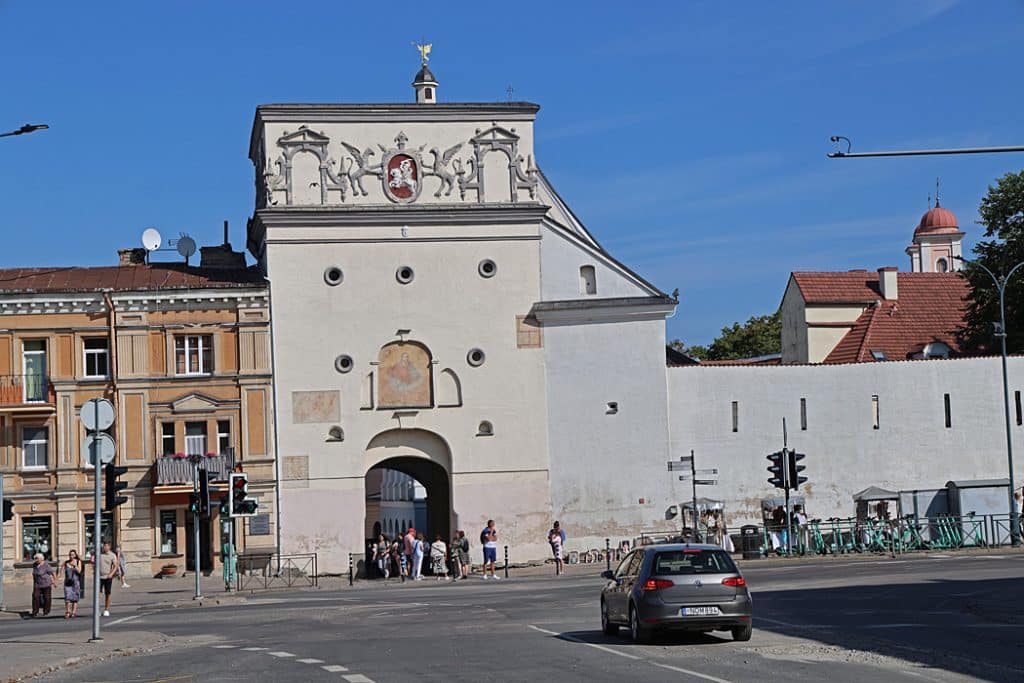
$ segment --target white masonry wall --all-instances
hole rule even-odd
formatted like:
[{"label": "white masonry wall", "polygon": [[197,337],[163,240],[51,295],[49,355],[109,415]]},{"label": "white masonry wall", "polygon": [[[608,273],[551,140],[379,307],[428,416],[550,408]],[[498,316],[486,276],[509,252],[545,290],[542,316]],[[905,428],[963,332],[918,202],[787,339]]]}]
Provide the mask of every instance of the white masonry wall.
[{"label": "white masonry wall", "polygon": [[[749,522],[760,522],[759,500],[783,493],[767,484],[767,455],[782,447],[782,418],[787,418],[789,445],[805,455],[807,483],[802,488],[810,517],[853,516],[852,494],[873,484],[891,490],[938,488],[955,479],[1006,478],[1007,470],[1002,383],[999,357],[838,365],[737,367],[694,366],[668,369],[673,457],[695,451],[698,468],[719,468],[719,486],[701,488],[697,494],[724,498],[730,529]],[[1024,358],[1010,358],[1011,429],[1017,458],[1015,486],[1023,485],[1024,428],[1016,422],[1013,392],[1024,390]],[[952,427],[945,428],[944,396],[950,394]],[[877,394],[879,403],[879,429],[873,429],[872,399]],[[739,402],[738,430],[732,432],[732,401]],[[801,429],[800,398],[806,398],[807,428]]]}]

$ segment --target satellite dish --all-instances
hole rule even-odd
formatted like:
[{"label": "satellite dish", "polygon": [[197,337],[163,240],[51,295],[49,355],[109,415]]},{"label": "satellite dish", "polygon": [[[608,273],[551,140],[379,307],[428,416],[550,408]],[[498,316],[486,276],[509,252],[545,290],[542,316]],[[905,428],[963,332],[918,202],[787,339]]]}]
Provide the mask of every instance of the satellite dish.
[{"label": "satellite dish", "polygon": [[148,228],[143,232],[142,239],[142,243],[145,249],[150,252],[154,251],[160,248],[162,238],[158,230],[154,228]]},{"label": "satellite dish", "polygon": [[183,235],[177,242],[177,252],[187,260],[187,259],[196,252],[196,244],[194,240],[187,235]]}]

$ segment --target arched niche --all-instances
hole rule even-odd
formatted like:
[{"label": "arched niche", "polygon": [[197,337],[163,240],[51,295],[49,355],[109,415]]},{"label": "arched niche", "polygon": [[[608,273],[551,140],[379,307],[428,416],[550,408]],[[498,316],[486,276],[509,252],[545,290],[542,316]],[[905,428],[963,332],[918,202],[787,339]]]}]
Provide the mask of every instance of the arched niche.
[{"label": "arched niche", "polygon": [[433,406],[432,358],[429,349],[425,346],[416,342],[404,341],[396,341],[383,346],[379,352],[377,374],[378,378],[377,409],[414,408],[429,408]]},{"label": "arched niche", "polygon": [[462,406],[461,382],[455,371],[450,368],[446,368],[439,373],[437,381],[437,403],[438,407],[458,407]]}]

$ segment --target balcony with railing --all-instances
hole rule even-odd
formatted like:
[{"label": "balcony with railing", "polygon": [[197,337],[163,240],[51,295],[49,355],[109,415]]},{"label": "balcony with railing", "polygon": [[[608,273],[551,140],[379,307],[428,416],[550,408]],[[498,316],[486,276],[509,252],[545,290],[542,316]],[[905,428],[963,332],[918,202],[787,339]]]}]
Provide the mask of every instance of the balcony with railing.
[{"label": "balcony with railing", "polygon": [[56,407],[56,396],[54,388],[48,376],[41,374],[22,374],[20,375],[0,375],[0,409],[25,409]]},{"label": "balcony with railing", "polygon": [[[156,459],[156,486],[192,485],[193,480],[193,462],[187,457],[163,456]],[[227,481],[231,468],[231,459],[229,454],[213,454],[202,456],[199,463],[200,470],[216,473],[212,481]]]}]

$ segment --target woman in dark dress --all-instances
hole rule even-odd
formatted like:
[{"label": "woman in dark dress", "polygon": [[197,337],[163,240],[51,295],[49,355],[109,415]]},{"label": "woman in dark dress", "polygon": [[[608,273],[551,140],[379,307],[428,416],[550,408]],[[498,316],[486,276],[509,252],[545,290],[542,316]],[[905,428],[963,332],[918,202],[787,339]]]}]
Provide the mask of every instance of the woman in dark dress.
[{"label": "woman in dark dress", "polygon": [[61,570],[64,576],[65,619],[77,617],[77,606],[81,596],[83,566],[76,550],[70,550],[68,559],[63,564]]}]

